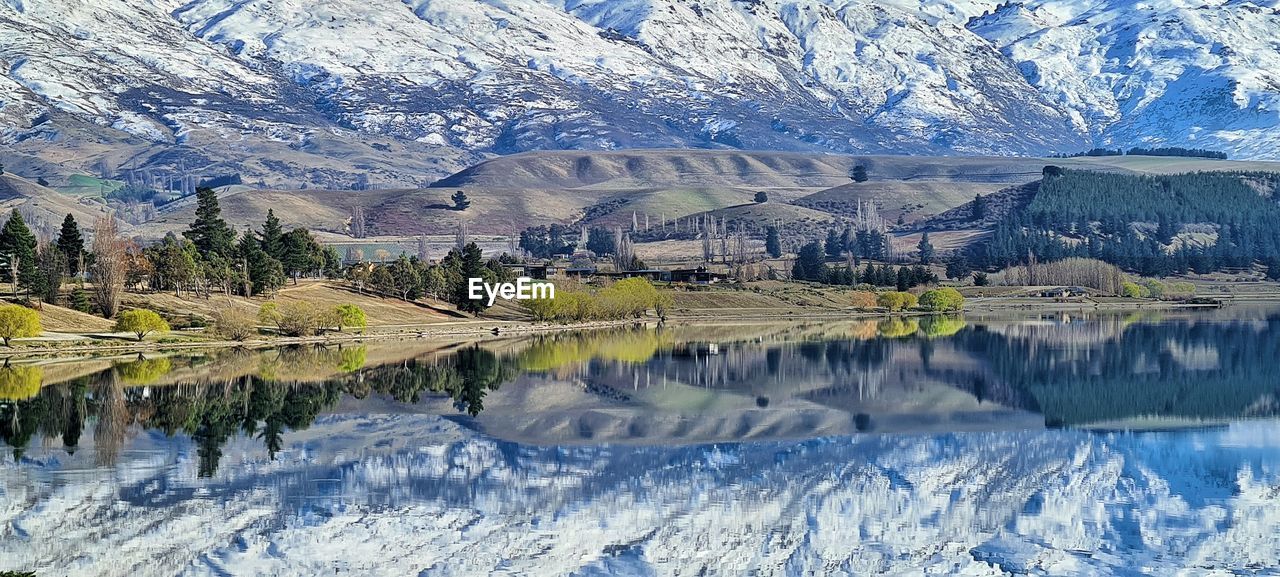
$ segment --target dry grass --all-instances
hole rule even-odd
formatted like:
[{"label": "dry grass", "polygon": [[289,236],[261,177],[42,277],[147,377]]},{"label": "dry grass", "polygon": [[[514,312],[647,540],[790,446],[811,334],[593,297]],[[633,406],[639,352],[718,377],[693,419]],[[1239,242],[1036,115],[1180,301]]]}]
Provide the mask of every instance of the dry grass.
[{"label": "dry grass", "polygon": [[114,322],[96,315],[84,313],[73,309],[47,304],[43,304],[39,312],[42,328],[46,331],[54,332],[77,333],[110,332],[114,326]]},{"label": "dry grass", "polygon": [[194,315],[207,319],[216,311],[227,306],[255,314],[261,305],[269,300],[280,302],[302,301],[317,307],[329,308],[342,304],[355,304],[365,311],[370,328],[431,324],[458,319],[448,306],[434,302],[431,306],[365,294],[359,294],[336,282],[326,281],[303,281],[296,285],[288,285],[271,299],[216,295],[208,299],[185,295],[179,298],[171,293],[126,293],[123,306],[149,308],[171,317]]}]

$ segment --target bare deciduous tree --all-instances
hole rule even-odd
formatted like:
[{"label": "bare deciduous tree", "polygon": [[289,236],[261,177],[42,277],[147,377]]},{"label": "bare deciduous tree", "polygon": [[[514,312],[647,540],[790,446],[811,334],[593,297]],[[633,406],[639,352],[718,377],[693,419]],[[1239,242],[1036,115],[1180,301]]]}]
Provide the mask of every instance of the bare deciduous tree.
[{"label": "bare deciduous tree", "polygon": [[123,289],[126,271],[126,242],[119,236],[118,227],[114,217],[108,215],[95,220],[94,229],[93,251],[94,257],[92,272],[95,300],[101,314],[108,319],[114,317],[118,311],[120,295]]}]

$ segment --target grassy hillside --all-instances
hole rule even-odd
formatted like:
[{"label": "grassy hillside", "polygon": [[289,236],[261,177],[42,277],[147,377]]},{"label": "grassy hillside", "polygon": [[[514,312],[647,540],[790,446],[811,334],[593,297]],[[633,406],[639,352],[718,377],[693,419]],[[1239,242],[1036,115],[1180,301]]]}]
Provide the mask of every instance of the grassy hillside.
[{"label": "grassy hillside", "polygon": [[[349,303],[358,305],[365,311],[370,328],[391,328],[404,325],[417,325],[465,318],[447,305],[410,303],[395,299],[357,293],[340,283],[327,281],[304,281],[297,285],[288,285],[271,299],[277,302],[302,301],[323,308]],[[125,293],[123,305],[149,308],[174,317],[192,315],[208,318],[225,306],[256,314],[259,307],[269,299],[217,295],[208,299],[192,296],[179,297],[167,293]]]},{"label": "grassy hillside", "polygon": [[[91,201],[81,201],[74,197],[40,185],[34,182],[7,172],[0,176],[0,215],[15,209],[20,209],[34,232],[55,235],[62,221],[68,213],[73,214],[83,229],[91,227],[95,218],[106,213],[105,205]],[[121,222],[123,231],[129,233],[131,227]]]},{"label": "grassy hillside", "polygon": [[[1122,172],[1176,173],[1197,170],[1280,170],[1280,163],[1231,161],[1170,157],[1088,157],[1065,159],[982,157],[843,156],[819,154],[715,150],[537,151],[487,160],[420,189],[330,190],[233,190],[222,192],[225,217],[238,229],[259,225],[270,207],[288,227],[301,226],[334,236],[347,235],[352,208],[359,205],[366,215],[368,234],[375,236],[450,235],[461,220],[473,234],[511,235],[530,225],[581,222],[597,226],[628,225],[634,212],[642,223],[647,213],[653,226],[664,214],[668,219],[729,209],[750,203],[756,191],[766,192],[772,205],[797,204],[813,212],[771,215],[762,218],[814,218],[818,212],[837,217],[851,214],[858,201],[873,201],[891,222],[901,215],[908,224],[959,207],[980,193],[984,195],[1039,179],[1046,163],[1071,168]],[[139,234],[152,238],[183,229],[193,219],[194,205],[188,200],[162,207],[159,217],[142,228]],[[472,203],[466,211],[453,211],[450,196],[457,190],[465,191]],[[849,176],[855,166],[864,166],[870,180],[854,183]]]},{"label": "grassy hillside", "polygon": [[649,186],[673,185],[692,187],[797,187],[824,188],[846,182],[855,157],[804,153],[703,150],[628,150],[609,152],[556,151],[525,153],[488,160],[435,183],[434,187],[497,187],[552,186],[560,188],[631,189]]}]

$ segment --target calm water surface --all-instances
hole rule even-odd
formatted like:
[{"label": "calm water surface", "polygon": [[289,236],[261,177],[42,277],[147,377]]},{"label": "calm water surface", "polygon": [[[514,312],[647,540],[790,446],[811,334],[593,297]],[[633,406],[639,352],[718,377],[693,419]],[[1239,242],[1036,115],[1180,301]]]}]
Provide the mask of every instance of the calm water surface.
[{"label": "calm water surface", "polygon": [[1235,307],[1216,311],[797,323],[650,327],[459,343],[408,342],[8,365],[0,370],[0,570],[35,570],[41,575],[1049,575],[1280,575],[1280,309]]}]

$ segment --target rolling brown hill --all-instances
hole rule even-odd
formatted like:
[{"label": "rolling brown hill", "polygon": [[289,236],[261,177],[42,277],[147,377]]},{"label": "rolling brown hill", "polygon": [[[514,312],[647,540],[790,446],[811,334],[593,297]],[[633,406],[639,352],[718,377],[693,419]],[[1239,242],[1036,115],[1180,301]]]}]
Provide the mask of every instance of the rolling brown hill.
[{"label": "rolling brown hill", "polygon": [[[13,210],[19,210],[36,236],[55,237],[63,220],[67,214],[72,214],[84,230],[90,228],[97,217],[108,214],[106,206],[96,201],[81,201],[75,197],[63,194],[11,173],[0,174],[0,214],[6,214]],[[122,222],[121,229],[127,234],[131,232],[132,227]]]},{"label": "rolling brown hill", "polygon": [[[995,157],[846,156],[822,154],[713,150],[628,150],[604,152],[578,151],[531,152],[487,160],[420,189],[336,190],[229,190],[222,193],[225,217],[236,227],[259,226],[270,208],[289,226],[301,226],[338,236],[347,235],[352,207],[360,206],[366,217],[368,234],[376,236],[449,235],[464,221],[472,234],[511,235],[528,226],[550,224],[627,225],[648,215],[650,222],[707,213],[733,218],[735,214],[758,221],[848,216],[859,201],[874,202],[891,222],[901,214],[908,223],[940,214],[972,200],[975,194],[989,194],[1038,180],[1045,164],[1085,169],[1162,173],[1201,170],[1280,170],[1280,162],[1228,161],[1170,157],[1095,157],[1064,159]],[[194,216],[194,203],[190,199],[165,206],[158,218],[144,226],[144,235],[159,237],[169,230],[183,230]],[[450,196],[457,190],[465,191],[472,204],[466,211],[452,210]],[[848,175],[858,164],[868,169],[869,181],[854,183]],[[770,202],[747,211],[755,192],[767,192]]]}]

